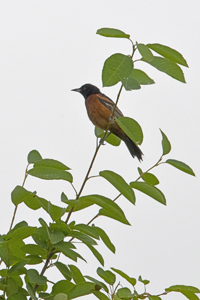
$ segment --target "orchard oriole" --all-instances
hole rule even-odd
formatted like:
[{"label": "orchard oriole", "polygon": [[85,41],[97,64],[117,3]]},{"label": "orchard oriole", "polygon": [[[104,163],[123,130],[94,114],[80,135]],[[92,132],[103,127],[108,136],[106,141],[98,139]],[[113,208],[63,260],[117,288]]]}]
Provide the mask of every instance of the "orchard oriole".
[{"label": "orchard oriole", "polygon": [[[140,149],[125,133],[119,126],[115,120],[111,120],[111,117],[115,103],[108,97],[100,92],[100,91],[96,86],[89,84],[85,84],[78,89],[71,89],[74,91],[81,93],[85,99],[85,103],[88,115],[89,118],[94,125],[100,129],[105,130],[108,128],[109,131],[114,134],[122,140],[124,141],[128,149],[133,157],[137,157],[140,162],[143,154]],[[116,118],[123,117],[122,112],[115,106],[114,117]]]}]

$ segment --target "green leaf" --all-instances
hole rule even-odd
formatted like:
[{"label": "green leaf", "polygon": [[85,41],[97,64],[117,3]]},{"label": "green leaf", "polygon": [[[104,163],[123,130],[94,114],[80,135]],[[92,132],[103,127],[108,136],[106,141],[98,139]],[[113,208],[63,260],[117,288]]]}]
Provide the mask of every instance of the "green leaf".
[{"label": "green leaf", "polygon": [[166,159],[166,163],[167,163],[173,166],[182,171],[191,175],[195,176],[195,175],[192,169],[186,164],[180,161],[172,159],[168,159],[167,161]]},{"label": "green leaf", "polygon": [[199,297],[195,294],[193,292],[187,291],[183,291],[185,292],[181,292],[182,294],[190,300],[199,300]]},{"label": "green leaf", "polygon": [[23,246],[22,246],[21,250],[22,250],[26,253],[33,255],[39,255],[43,257],[46,257],[47,255],[47,251],[42,247],[38,245],[32,244],[27,244]]},{"label": "green leaf", "polygon": [[[24,261],[25,257],[25,253],[21,249],[24,244],[24,243],[21,239],[17,240],[10,239],[9,242],[9,247],[10,255],[15,257],[14,260],[15,261],[19,261],[19,259],[23,261]],[[17,256],[17,260],[16,258]]]},{"label": "green leaf", "polygon": [[83,197],[85,198],[80,198],[77,200],[69,200],[68,202],[66,201],[69,205],[66,210],[66,212],[69,212],[70,211],[72,207],[74,207],[73,212],[81,210],[86,208],[94,204],[95,203],[90,202],[92,201],[87,200],[87,197]]},{"label": "green leaf", "polygon": [[38,219],[40,223],[43,227],[47,229],[48,227],[48,226],[44,219],[40,218]]},{"label": "green leaf", "polygon": [[33,300],[37,300],[39,299],[35,296],[35,292],[31,284],[28,282],[26,285],[26,287],[30,295]]},{"label": "green leaf", "polygon": [[50,225],[50,229],[55,232],[58,231],[56,232],[61,232],[63,233],[65,237],[69,235],[71,231],[68,225],[63,221],[59,221],[56,223],[51,223]]},{"label": "green leaf", "polygon": [[140,89],[141,87],[139,83],[130,75],[129,77],[123,80],[122,79],[122,83],[124,87],[127,91],[136,90]]},{"label": "green leaf", "polygon": [[[70,199],[64,198],[66,199],[62,202],[64,202],[69,205],[69,206],[74,207],[80,204],[80,200],[79,199],[73,200],[75,199]],[[64,199],[63,196],[62,198]],[[67,211],[70,209],[66,210]]]},{"label": "green leaf", "polygon": [[60,293],[56,295],[53,300],[68,300],[68,296],[67,295],[63,293]]},{"label": "green leaf", "polygon": [[[106,142],[114,146],[119,146],[121,142],[121,139],[119,138],[115,135],[111,133],[106,139]],[[95,126],[95,133],[96,137],[101,138],[103,138],[104,134],[104,131],[101,129]]]},{"label": "green leaf", "polygon": [[38,151],[37,150],[33,150],[29,152],[27,159],[29,164],[34,163],[37,161],[42,159],[42,157]]},{"label": "green leaf", "polygon": [[45,276],[39,275],[38,271],[34,269],[31,269],[27,270],[27,275],[29,282],[35,285],[37,284],[39,285],[43,285],[47,282],[47,278]]},{"label": "green leaf", "polygon": [[125,279],[134,287],[136,283],[137,282],[135,278],[129,277],[127,274],[120,270],[119,269],[111,268],[112,270],[121,276]]},{"label": "green leaf", "polygon": [[18,286],[16,281],[12,278],[7,278],[6,287],[6,293],[8,297],[12,295],[17,293],[18,291]]},{"label": "green leaf", "polygon": [[147,44],[147,47],[151,49],[164,57],[175,62],[176,63],[180,64],[184,66],[188,67],[188,65],[186,61],[183,57],[182,54],[175,50],[167,46],[156,43],[154,44]]},{"label": "green leaf", "polygon": [[49,200],[48,205],[48,212],[50,215],[53,221],[57,221],[60,220],[61,217],[65,214],[66,210],[66,208],[62,208],[55,205],[53,205]]},{"label": "green leaf", "polygon": [[39,295],[40,298],[46,300],[55,300],[53,296],[49,293],[44,292],[40,292]]},{"label": "green leaf", "polygon": [[151,197],[161,203],[165,205],[166,205],[166,200],[164,194],[157,188],[145,182],[131,182],[130,185],[131,187],[140,191]]},{"label": "green leaf", "polygon": [[138,122],[137,123],[134,119],[127,117],[120,117],[115,120],[123,131],[127,134],[132,141],[134,141],[134,143],[141,145],[141,144],[143,140],[143,133],[141,128]]},{"label": "green leaf", "polygon": [[96,227],[91,226],[84,224],[78,224],[76,225],[75,225],[73,229],[77,230],[91,236],[92,237],[96,239],[99,239],[99,235],[96,229]]},{"label": "green leaf", "polygon": [[20,293],[24,295],[28,296],[28,292],[22,287],[24,284],[22,278],[19,276],[15,276],[11,278],[15,278],[14,279],[18,285],[18,293],[16,294]]},{"label": "green leaf", "polygon": [[143,280],[141,276],[139,276],[138,279],[138,281],[142,282],[145,286],[146,285],[150,283],[150,281],[145,279]]},{"label": "green leaf", "polygon": [[44,227],[40,227],[38,228],[37,228],[32,236],[32,237],[36,244],[37,244],[47,250],[48,248],[49,250],[49,242],[50,244],[49,238],[47,233],[47,229]]},{"label": "green leaf", "polygon": [[77,258],[80,258],[84,260],[84,258],[80,255],[74,251],[70,249],[74,247],[71,243],[62,241],[60,242],[55,245],[54,245],[57,251],[62,252],[65,256],[70,258],[71,259],[75,261],[77,261]]},{"label": "green leaf", "polygon": [[136,43],[138,49],[141,55],[146,61],[151,62],[153,59],[153,55],[152,53],[147,46],[141,43],[137,44],[139,43]]},{"label": "green leaf", "polygon": [[109,249],[114,253],[115,253],[115,246],[113,245],[105,231],[101,228],[97,227],[94,228],[97,230],[97,231],[100,237],[104,243],[108,248]]},{"label": "green leaf", "polygon": [[98,299],[103,300],[110,300],[110,298],[109,298],[104,294],[99,291],[95,291],[97,290],[93,291],[93,293]]},{"label": "green leaf", "polygon": [[69,265],[70,271],[71,271],[71,275],[75,283],[78,284],[86,281],[85,280],[85,279],[81,272],[77,267],[73,265]]},{"label": "green leaf", "polygon": [[152,185],[156,185],[159,184],[159,181],[155,175],[151,173],[145,172],[144,174],[141,169],[142,168],[138,168],[139,174],[140,174],[142,179],[147,183]]},{"label": "green leaf", "polygon": [[19,293],[12,295],[7,298],[7,300],[27,300],[27,298],[24,294],[20,293]]},{"label": "green leaf", "polygon": [[26,221],[22,221],[18,223],[17,223],[12,230],[12,232],[17,229],[20,228],[28,226],[28,223]]},{"label": "green leaf", "polygon": [[99,267],[97,270],[97,274],[106,282],[110,285],[113,285],[115,283],[116,279],[116,278],[115,274],[108,270],[104,271],[103,269]]},{"label": "green leaf", "polygon": [[40,160],[34,163],[34,167],[41,167],[54,168],[60,170],[67,170],[71,169],[64,164],[56,160],[52,159],[43,159],[41,160]]},{"label": "green leaf", "polygon": [[127,219],[126,219],[124,214],[123,213],[123,217],[119,215],[116,215],[113,211],[104,209],[100,209],[99,211],[99,215],[105,216],[118,221],[127,225],[131,225],[130,224]]},{"label": "green leaf", "polygon": [[46,200],[46,199],[38,197],[37,200],[42,208],[48,213],[48,205],[49,201]]},{"label": "green leaf", "polygon": [[[10,274],[13,273],[21,275],[21,274],[25,274],[26,273],[26,269],[24,268],[23,268],[26,263],[25,261],[20,261],[16,263],[9,269],[8,273]],[[6,277],[7,276],[7,272],[6,274],[1,274],[0,272],[0,274],[2,277]],[[0,270],[3,271],[5,270]]]},{"label": "green leaf", "polygon": [[121,288],[117,290],[117,296],[121,299],[128,299],[133,298],[130,296],[132,296],[131,292],[128,288],[124,287],[126,288]]},{"label": "green leaf", "polygon": [[59,281],[53,285],[52,290],[52,295],[54,296],[60,293],[68,294],[70,291],[75,285],[71,282],[68,280],[63,280]]},{"label": "green leaf", "polygon": [[163,155],[164,155],[168,154],[171,150],[171,145],[167,137],[161,129],[160,129],[162,136],[162,143]]},{"label": "green leaf", "polygon": [[77,231],[74,231],[70,232],[70,234],[71,236],[80,240],[84,243],[87,244],[93,245],[97,245],[96,241],[89,236],[83,233],[81,233]]},{"label": "green leaf", "polygon": [[120,193],[132,203],[135,204],[135,195],[132,189],[131,188],[121,176],[114,172],[113,171],[105,170],[106,171],[102,171],[98,174],[101,176],[111,183]]},{"label": "green leaf", "polygon": [[36,229],[36,227],[25,226],[20,228],[15,229],[15,228],[7,234],[6,239],[11,240],[12,240],[12,243],[18,240],[22,240],[32,235]]},{"label": "green leaf", "polygon": [[58,231],[54,231],[49,228],[47,228],[47,232],[50,240],[53,245],[56,244],[64,239],[65,236],[62,232]]},{"label": "green leaf", "polygon": [[11,196],[12,202],[16,205],[21,204],[19,203],[23,202],[30,208],[34,210],[36,210],[40,208],[41,206],[38,201],[38,199],[37,195],[29,191],[28,191],[24,188],[20,186],[16,186],[14,190],[12,191]]},{"label": "green leaf", "polygon": [[72,276],[71,277],[71,273],[70,271],[66,265],[62,263],[57,261],[57,262],[54,263],[54,264],[65,278],[68,280],[71,280]]},{"label": "green leaf", "polygon": [[149,300],[163,300],[158,296],[154,295],[150,295],[148,296]]},{"label": "green leaf", "polygon": [[144,173],[142,177],[143,180],[147,183],[155,186],[155,185],[159,184],[159,181],[155,175],[151,173]]},{"label": "green leaf", "polygon": [[170,287],[165,289],[165,291],[172,291],[183,292],[188,291],[194,293],[200,293],[200,290],[197,288],[192,286],[180,285],[172,285],[174,286],[170,286]]},{"label": "green leaf", "polygon": [[126,78],[129,77],[133,69],[133,62],[131,58],[131,57],[118,53],[111,56],[105,61],[102,72],[102,78],[103,86],[111,86],[116,84],[120,81],[122,81]]},{"label": "green leaf", "polygon": [[94,278],[90,276],[84,276],[84,277],[93,282],[97,285],[104,289],[108,294],[109,291],[107,287],[103,282],[99,281]]},{"label": "green leaf", "polygon": [[140,85],[147,85],[156,83],[154,81],[154,80],[149,77],[146,73],[141,70],[137,69],[134,68],[132,71],[131,75],[129,76],[131,77],[137,81]]},{"label": "green leaf", "polygon": [[10,250],[8,246],[8,243],[6,242],[1,242],[0,245],[0,257],[3,262],[4,262],[7,267],[11,266],[13,262],[13,258],[10,252]]},{"label": "green leaf", "polygon": [[51,180],[61,180],[59,179],[65,180],[71,182],[73,181],[72,176],[70,173],[64,170],[61,170],[50,167],[45,167],[41,166],[43,167],[35,167],[27,172],[28,174],[42,179]]},{"label": "green leaf", "polygon": [[68,300],[72,299],[86,295],[91,294],[95,289],[95,284],[93,283],[87,282],[83,282],[85,283],[80,283],[73,287],[68,294]]},{"label": "green leaf", "polygon": [[121,38],[125,38],[129,39],[130,37],[130,35],[126,34],[122,31],[117,29],[109,28],[100,28],[102,29],[98,29],[96,33],[97,34],[98,34],[105,37],[110,37]]},{"label": "green leaf", "polygon": [[61,197],[61,201],[64,203],[68,203],[65,201],[68,201],[68,199],[64,192],[62,192]]},{"label": "green leaf", "polygon": [[43,262],[42,258],[40,256],[36,255],[28,255],[26,256],[27,264],[30,265],[37,265]]},{"label": "green leaf", "polygon": [[165,73],[175,79],[179,81],[184,83],[186,82],[184,76],[182,69],[175,63],[172,61],[165,58],[161,57],[154,56],[153,60],[151,61],[150,62],[143,59],[140,59],[148,63],[152,66],[159,70],[160,71]]},{"label": "green leaf", "polygon": [[87,199],[92,202],[98,205],[104,209],[102,212],[102,209],[99,213],[99,214],[108,216],[125,224],[130,225],[123,212],[119,206],[116,203],[109,199],[103,196],[97,195],[91,195],[87,196],[84,196],[79,199]]},{"label": "green leaf", "polygon": [[104,260],[102,256],[92,245],[88,244],[86,244],[89,249],[90,249],[94,256],[95,256],[102,266],[104,266]]}]

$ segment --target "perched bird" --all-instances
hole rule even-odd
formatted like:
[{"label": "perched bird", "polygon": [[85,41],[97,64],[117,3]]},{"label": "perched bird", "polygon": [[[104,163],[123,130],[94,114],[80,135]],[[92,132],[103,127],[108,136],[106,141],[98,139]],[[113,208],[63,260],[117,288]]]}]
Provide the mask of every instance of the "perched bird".
[{"label": "perched bird", "polygon": [[[100,129],[105,130],[108,128],[109,131],[114,134],[122,140],[124,141],[128,149],[133,157],[137,157],[140,162],[143,154],[140,149],[125,133],[119,126],[115,120],[111,120],[112,113],[115,103],[108,97],[102,93],[100,91],[96,86],[89,84],[85,84],[78,89],[71,89],[74,91],[81,93],[85,99],[85,103],[88,115],[89,118],[94,125]],[[114,117],[116,118],[123,117],[122,112],[115,106]]]}]

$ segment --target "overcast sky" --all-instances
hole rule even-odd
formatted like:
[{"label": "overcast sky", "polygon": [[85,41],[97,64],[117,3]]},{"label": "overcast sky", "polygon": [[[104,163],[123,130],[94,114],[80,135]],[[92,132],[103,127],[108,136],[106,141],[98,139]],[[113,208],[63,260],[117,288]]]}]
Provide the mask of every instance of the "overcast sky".
[{"label": "overcast sky", "polygon": [[[15,186],[22,184],[29,151],[36,149],[40,152],[43,158],[53,158],[61,161],[72,169],[75,187],[79,190],[94,152],[96,143],[93,124],[88,120],[82,96],[70,90],[86,83],[93,83],[115,101],[120,85],[109,88],[102,88],[101,73],[105,59],[114,53],[132,54],[129,40],[105,38],[95,34],[98,29],[104,27],[118,28],[131,36],[133,42],[148,43],[161,43],[180,51],[187,61],[190,69],[183,68],[187,84],[181,83],[143,63],[137,63],[136,67],[144,70],[157,83],[132,92],[123,91],[119,103],[119,107],[125,115],[133,118],[139,122],[144,132],[144,141],[141,147],[145,160],[141,163],[131,157],[124,144],[119,147],[105,146],[101,148],[91,175],[96,175],[102,170],[112,170],[123,176],[128,183],[138,178],[137,167],[145,171],[157,161],[162,153],[160,127],[172,143],[172,152],[165,157],[180,160],[188,164],[195,172],[196,178],[164,164],[153,171],[160,181],[158,188],[162,190],[167,199],[167,207],[138,192],[135,207],[122,197],[117,203],[123,208],[132,226],[127,226],[103,217],[96,220],[95,224],[106,230],[117,249],[116,255],[111,254],[102,244],[99,248],[105,259],[105,268],[114,267],[120,269],[136,279],[139,275],[152,281],[147,290],[154,294],[163,292],[166,287],[175,284],[185,284],[200,287],[199,273],[200,267],[200,244],[199,240],[200,228],[200,189],[199,176],[200,172],[199,111],[199,68],[200,3],[196,0],[184,1],[179,0],[157,1],[115,0],[105,1],[50,1],[23,0],[13,1],[0,1],[0,85],[1,101],[0,120],[1,136],[0,175],[1,211],[1,233],[5,233],[9,228],[14,208],[10,195]],[[28,177],[25,188],[31,191],[37,191],[38,195],[45,198],[55,204],[60,205],[60,194],[64,191],[72,200],[75,196],[69,183],[57,181],[50,182]],[[119,193],[103,179],[94,178],[89,181],[83,194],[99,193],[112,199]],[[22,204],[18,209],[16,223],[25,218],[32,227],[41,216],[50,221],[42,210],[32,212]],[[95,277],[95,270],[99,265],[86,248],[80,247],[81,253],[89,262],[79,264],[83,273]],[[87,222],[98,212],[97,208],[73,215],[77,222]],[[183,299],[174,294],[166,296],[167,299]],[[50,279],[58,280],[58,272],[53,272]],[[65,259],[65,263],[72,263]]]}]

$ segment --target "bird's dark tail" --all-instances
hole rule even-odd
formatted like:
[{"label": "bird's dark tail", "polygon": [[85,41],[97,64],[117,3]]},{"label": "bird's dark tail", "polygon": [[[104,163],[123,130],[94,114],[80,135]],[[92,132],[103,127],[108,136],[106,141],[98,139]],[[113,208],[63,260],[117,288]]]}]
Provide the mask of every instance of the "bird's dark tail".
[{"label": "bird's dark tail", "polygon": [[134,158],[136,156],[140,162],[142,159],[143,154],[139,147],[127,136],[122,140],[125,142],[125,143],[129,151]]}]

